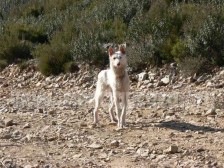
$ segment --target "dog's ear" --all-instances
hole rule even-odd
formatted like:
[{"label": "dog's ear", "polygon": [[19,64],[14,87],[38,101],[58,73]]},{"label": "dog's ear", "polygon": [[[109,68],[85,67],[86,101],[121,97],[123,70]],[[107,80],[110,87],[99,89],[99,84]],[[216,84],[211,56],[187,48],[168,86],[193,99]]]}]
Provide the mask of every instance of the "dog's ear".
[{"label": "dog's ear", "polygon": [[125,49],[121,44],[119,47],[119,51],[123,54],[125,54]]},{"label": "dog's ear", "polygon": [[114,49],[111,47],[110,46],[108,50],[109,56],[112,56],[114,53]]}]

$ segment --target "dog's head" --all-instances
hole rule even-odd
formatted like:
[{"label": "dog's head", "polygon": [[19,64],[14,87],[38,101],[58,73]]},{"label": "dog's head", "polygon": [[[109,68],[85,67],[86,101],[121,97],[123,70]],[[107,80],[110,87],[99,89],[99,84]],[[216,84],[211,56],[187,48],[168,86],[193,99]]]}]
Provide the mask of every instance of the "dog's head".
[{"label": "dog's head", "polygon": [[115,52],[113,48],[111,46],[108,50],[109,55],[110,59],[110,64],[115,68],[122,68],[126,67],[127,63],[125,51],[125,49],[121,44],[119,47],[119,50]]}]

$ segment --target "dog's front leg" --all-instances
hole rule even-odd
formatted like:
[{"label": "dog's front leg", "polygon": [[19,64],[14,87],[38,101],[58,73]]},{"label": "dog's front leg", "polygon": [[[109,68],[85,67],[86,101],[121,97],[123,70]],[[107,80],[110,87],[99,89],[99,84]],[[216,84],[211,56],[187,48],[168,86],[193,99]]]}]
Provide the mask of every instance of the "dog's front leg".
[{"label": "dog's front leg", "polygon": [[110,103],[109,112],[111,120],[111,123],[116,123],[117,121],[117,120],[114,115],[113,109],[114,105],[114,101],[113,94],[111,91],[110,96]]},{"label": "dog's front leg", "polygon": [[118,91],[113,91],[113,96],[115,107],[116,112],[117,116],[118,124],[119,129],[121,127],[120,125],[121,121],[120,123],[120,118],[121,114],[119,108],[119,95]]},{"label": "dog's front leg", "polygon": [[120,124],[122,128],[125,126],[126,113],[127,103],[127,93],[126,92],[122,92],[121,96],[122,94],[122,107],[121,120],[120,118],[121,123],[122,124]]}]

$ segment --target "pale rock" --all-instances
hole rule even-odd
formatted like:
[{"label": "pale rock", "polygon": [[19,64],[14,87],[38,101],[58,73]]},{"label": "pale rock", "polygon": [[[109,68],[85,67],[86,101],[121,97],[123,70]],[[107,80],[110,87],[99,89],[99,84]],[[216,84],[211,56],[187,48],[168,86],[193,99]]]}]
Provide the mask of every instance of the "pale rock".
[{"label": "pale rock", "polygon": [[25,125],[23,127],[24,129],[29,128],[31,128],[31,125],[29,123],[25,123]]},{"label": "pale rock", "polygon": [[120,145],[119,141],[115,140],[114,140],[110,143],[112,147],[119,147],[119,143]]},{"label": "pale rock", "polygon": [[223,70],[218,74],[220,75],[224,75],[224,70]]},{"label": "pale rock", "polygon": [[82,153],[78,154],[73,155],[73,159],[76,159],[81,157],[82,155]]},{"label": "pale rock", "polygon": [[148,78],[148,74],[145,72],[141,72],[143,73],[138,74],[138,81],[143,81],[147,79]]},{"label": "pale rock", "polygon": [[139,148],[136,153],[140,156],[143,157],[148,157],[149,153],[149,150],[148,149],[140,148]]},{"label": "pale rock", "polygon": [[40,82],[36,83],[36,87],[40,87],[42,84],[43,83]]},{"label": "pale rock", "polygon": [[169,148],[164,151],[164,153],[169,154],[173,154],[178,152],[178,147],[175,145],[171,145]]},{"label": "pale rock", "polygon": [[100,156],[97,158],[102,159],[106,159],[108,157],[106,153],[102,153],[98,155]]},{"label": "pale rock", "polygon": [[14,125],[13,119],[8,118],[7,117],[4,121],[5,126],[8,127]]},{"label": "pale rock", "polygon": [[154,84],[153,83],[149,83],[147,86],[147,88],[154,88]]},{"label": "pale rock", "polygon": [[161,79],[161,83],[162,81],[164,85],[166,85],[170,83],[170,77],[168,75],[166,76],[165,77]]},{"label": "pale rock", "polygon": [[90,144],[92,145],[87,146],[88,148],[97,149],[102,149],[103,148],[101,144],[95,143]]},{"label": "pale rock", "polygon": [[216,113],[216,109],[214,108],[212,108],[208,110],[205,114],[205,116],[214,115],[218,114]]}]

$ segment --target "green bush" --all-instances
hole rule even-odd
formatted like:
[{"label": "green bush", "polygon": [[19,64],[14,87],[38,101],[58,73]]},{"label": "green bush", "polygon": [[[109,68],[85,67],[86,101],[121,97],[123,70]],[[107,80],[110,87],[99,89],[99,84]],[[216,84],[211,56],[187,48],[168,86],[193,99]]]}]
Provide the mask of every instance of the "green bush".
[{"label": "green bush", "polygon": [[25,41],[21,41],[16,37],[18,36],[14,35],[7,34],[3,36],[0,36],[0,60],[6,60],[8,64],[9,63],[15,62],[20,59],[28,59],[32,58],[31,52],[31,48],[30,43],[29,43]]},{"label": "green bush", "polygon": [[69,73],[71,73],[79,71],[79,67],[78,66],[74,61],[71,61],[64,64],[64,72]]},{"label": "green bush", "polygon": [[91,64],[105,65],[106,62],[108,62],[108,58],[106,53],[104,49],[102,48],[100,43],[98,43],[98,34],[94,32],[90,32],[88,33],[80,33],[79,37],[76,40],[75,38],[73,45],[72,43],[72,48],[71,50],[73,57],[76,62],[84,62],[86,61]]},{"label": "green bush", "polygon": [[87,62],[91,64],[103,65],[108,64],[108,57],[105,51],[102,47],[105,43],[114,43],[116,44],[126,42],[129,44],[127,51],[130,66],[142,68],[151,65],[159,65],[165,62],[177,61],[179,63],[190,61],[188,62],[204,59],[208,62],[214,65],[224,65],[224,42],[223,37],[224,33],[223,29],[224,21],[224,1],[216,0],[158,0],[154,1],[144,0],[105,0],[47,0],[49,1],[41,0],[11,0],[7,1],[0,1],[0,60],[4,60],[8,63],[14,62],[18,59],[27,59],[32,57],[30,51],[39,59],[39,66],[42,72],[47,75],[71,71],[75,67],[75,63],[83,62]]},{"label": "green bush", "polygon": [[3,70],[8,64],[6,60],[0,60],[0,70]]},{"label": "green bush", "polygon": [[195,74],[199,75],[203,73],[206,73],[210,71],[210,63],[205,58],[201,57],[195,57],[189,56],[191,57],[186,57],[180,61],[179,65],[180,69],[185,76],[193,76]]},{"label": "green bush", "polygon": [[31,28],[18,28],[18,35],[20,40],[27,40],[33,43],[47,43],[48,41],[48,37],[45,33],[40,30],[37,29],[35,30]]},{"label": "green bush", "polygon": [[70,53],[70,51],[67,45],[63,44],[55,44],[47,45],[49,44],[45,44],[37,47],[33,54],[34,54],[35,58],[36,56],[38,60],[38,67],[43,74],[47,76],[52,75],[50,74],[56,75],[61,74],[59,73],[65,72],[64,65],[69,62],[72,61],[72,57]]},{"label": "green bush", "polygon": [[194,37],[193,37],[190,44],[192,55],[201,55],[206,58],[214,64],[217,65],[224,65],[224,39],[224,26],[223,28],[224,22],[224,17],[216,16],[208,16],[207,20],[206,21],[198,32],[194,39]]}]

